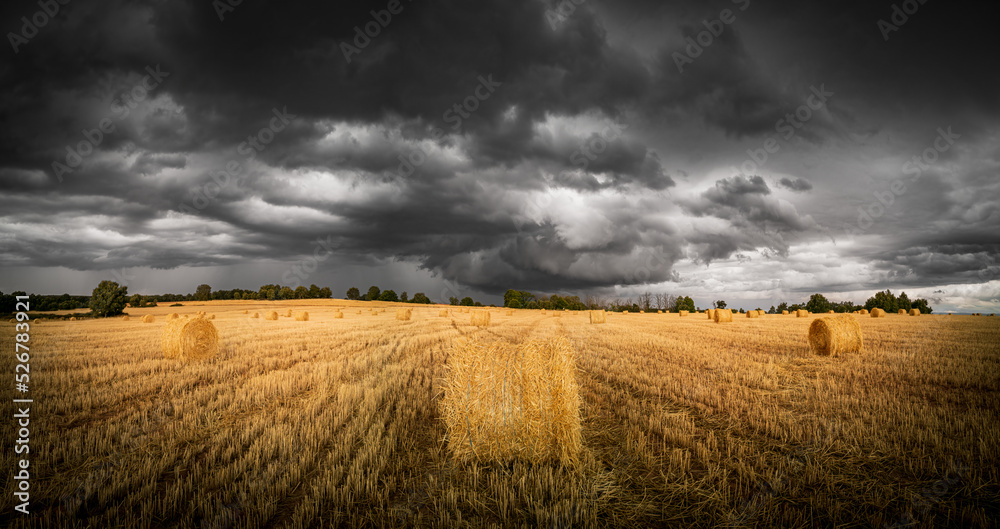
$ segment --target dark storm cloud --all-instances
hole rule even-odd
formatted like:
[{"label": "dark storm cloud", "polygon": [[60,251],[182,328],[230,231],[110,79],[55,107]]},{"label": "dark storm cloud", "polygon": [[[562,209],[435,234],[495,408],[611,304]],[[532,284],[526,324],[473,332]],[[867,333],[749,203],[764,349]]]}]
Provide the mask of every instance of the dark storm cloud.
[{"label": "dark storm cloud", "polygon": [[792,179],[784,177],[779,180],[779,184],[784,187],[793,191],[802,192],[811,190],[813,186],[808,180],[801,178],[796,178]]}]

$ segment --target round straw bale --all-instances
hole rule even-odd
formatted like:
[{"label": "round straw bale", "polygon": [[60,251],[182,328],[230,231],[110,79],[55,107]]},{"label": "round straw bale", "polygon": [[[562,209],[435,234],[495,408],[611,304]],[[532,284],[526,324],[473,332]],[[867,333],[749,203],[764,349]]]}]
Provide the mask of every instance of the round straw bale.
[{"label": "round straw bale", "polygon": [[265,320],[277,320],[278,318],[278,313],[275,311],[270,311],[265,314]]},{"label": "round straw bale", "polygon": [[409,321],[412,316],[412,309],[408,308],[401,308],[397,310],[395,316],[396,320],[405,321]]},{"label": "round straw bale", "polygon": [[362,313],[362,310],[357,310],[356,314],[359,315],[363,314]]},{"label": "round straw bale", "polygon": [[440,310],[439,312],[439,316],[444,317],[448,316],[449,315],[449,311],[447,310]]},{"label": "round straw bale", "polygon": [[506,311],[506,316],[513,316],[515,313],[516,312],[512,309]]},{"label": "round straw bale", "polygon": [[897,315],[905,315],[907,314],[907,310],[905,309],[898,309]]},{"label": "round straw bale", "polygon": [[249,311],[248,310],[244,310],[243,313],[243,314],[247,315],[245,314],[249,314]]},{"label": "round straw bale", "polygon": [[880,308],[873,308],[870,314],[871,318],[882,318],[886,317],[886,311]]},{"label": "round straw bale", "polygon": [[77,318],[75,317],[71,317],[70,316],[69,321],[77,321]]},{"label": "round straw bale", "polygon": [[859,314],[864,315],[868,315],[869,313],[867,309],[860,309],[858,312]]},{"label": "round straw bale", "polygon": [[[484,327],[489,325],[490,321],[490,313],[487,311],[477,311],[471,313],[470,323],[474,326],[480,326]],[[558,316],[558,313],[555,313],[554,316]]]},{"label": "round straw bale", "polygon": [[759,314],[754,310],[752,310],[746,312],[746,317],[749,319],[759,318]]},{"label": "round straw bale", "polygon": [[167,320],[169,321],[174,320],[179,318],[179,315],[176,313],[172,313],[167,316]]},{"label": "round straw bale", "polygon": [[294,318],[295,321],[309,321],[309,315],[307,311],[303,311],[295,313]]},{"label": "round straw bale", "polygon": [[546,309],[541,309],[541,314],[544,314],[542,315],[546,314]]},{"label": "round straw bale", "polygon": [[853,352],[861,352],[863,345],[863,340],[860,326],[856,318],[846,315],[818,318],[811,323],[808,334],[808,340],[811,348],[816,354],[824,356],[835,356],[842,353]]},{"label": "round straw bale", "polygon": [[800,309],[796,311],[796,316],[799,318],[807,317],[811,314],[806,310],[805,310]]},{"label": "round straw bale", "polygon": [[604,310],[591,310],[589,312],[590,324],[602,324],[606,323],[606,314]]},{"label": "round straw bale", "polygon": [[729,322],[733,322],[733,315],[731,309],[715,309],[714,311],[713,318],[716,323]]},{"label": "round straw bale", "polygon": [[918,316],[921,314],[919,310],[920,309],[912,309],[909,311],[909,315],[912,316]]},{"label": "round straw bale", "polygon": [[828,314],[833,314],[836,312],[833,310],[828,310]]},{"label": "round straw bale", "polygon": [[130,316],[127,314],[126,314],[122,316],[121,320],[124,321],[128,321],[130,320]]},{"label": "round straw bale", "polygon": [[682,317],[684,317],[688,315],[689,313],[689,311],[685,310],[680,310],[679,312],[679,316]]},{"label": "round straw bale", "polygon": [[789,313],[789,311],[787,310],[783,310],[782,313],[782,315],[788,315]]},{"label": "round straw bale", "polygon": [[259,313],[255,311],[251,317],[252,319],[256,319],[259,318]]},{"label": "round straw bale", "polygon": [[657,312],[658,314],[662,314],[663,312],[663,310],[658,310]]},{"label": "round straw bale", "polygon": [[285,314],[284,317],[292,317],[293,315],[292,309],[288,309]]},{"label": "round straw bale", "polygon": [[336,319],[342,319],[344,316],[343,312],[339,310],[335,312],[334,311],[333,317]]},{"label": "round straw bale", "polygon": [[202,359],[214,356],[218,353],[218,333],[213,323],[203,318],[170,320],[164,328],[161,338],[161,347],[166,358],[179,358],[185,361]]},{"label": "round straw bale", "polygon": [[709,320],[714,320],[714,309],[707,309],[705,312]]},{"label": "round straw bale", "polygon": [[10,320],[9,318],[9,323],[16,323],[16,319],[12,318]]},{"label": "round straw bale", "polygon": [[148,314],[143,316],[141,320],[143,324],[144,323],[151,323],[155,321],[155,317],[151,314]]}]

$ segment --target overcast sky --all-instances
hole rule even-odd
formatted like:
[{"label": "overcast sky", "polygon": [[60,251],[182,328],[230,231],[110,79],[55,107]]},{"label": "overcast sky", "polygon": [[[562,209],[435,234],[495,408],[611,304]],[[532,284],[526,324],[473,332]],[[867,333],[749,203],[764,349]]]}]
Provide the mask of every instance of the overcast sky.
[{"label": "overcast sky", "polygon": [[339,297],[351,286],[426,292],[435,301],[463,295],[498,303],[505,289],[624,298],[645,291],[692,296],[702,308],[718,298],[745,308],[805,300],[811,292],[858,303],[882,288],[929,299],[936,311],[996,311],[1000,306],[1000,76],[995,59],[1000,44],[985,2],[964,8],[942,1],[770,2],[759,0],[655,2],[580,0],[559,5],[536,0],[330,2],[198,1],[52,2],[47,15],[36,1],[7,1],[0,10],[7,41],[0,70],[4,94],[0,107],[0,291],[88,294],[102,278],[127,284],[131,293],[191,292],[203,281],[216,289],[256,288],[265,283],[329,285]]}]

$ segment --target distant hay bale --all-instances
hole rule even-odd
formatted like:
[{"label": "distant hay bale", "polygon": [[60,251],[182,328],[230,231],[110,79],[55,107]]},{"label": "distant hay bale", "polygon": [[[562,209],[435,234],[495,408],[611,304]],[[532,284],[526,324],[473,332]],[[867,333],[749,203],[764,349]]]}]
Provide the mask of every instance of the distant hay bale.
[{"label": "distant hay bale", "polygon": [[833,310],[828,310],[828,314],[833,314],[836,312]]},{"label": "distant hay bale", "polygon": [[658,310],[657,312],[658,314],[662,314],[663,312],[663,310]]},{"label": "distant hay bale", "polygon": [[506,316],[513,316],[515,313],[516,312],[512,309],[506,311]]},{"label": "distant hay bale", "polygon": [[172,313],[167,316],[167,320],[170,321],[175,320],[179,318],[179,315],[176,313]]},{"label": "distant hay bale", "polygon": [[920,309],[912,309],[909,311],[909,315],[912,316],[918,316],[921,314],[919,310]]},{"label": "distant hay bale", "polygon": [[789,315],[789,311],[787,310],[782,310],[782,315]]},{"label": "distant hay bale", "polygon": [[197,360],[214,356],[219,352],[218,333],[213,323],[204,318],[192,318],[190,319],[178,319],[169,321],[164,328],[161,338],[161,347],[166,358],[178,358],[185,361]]},{"label": "distant hay bale", "polygon": [[285,314],[284,317],[292,317],[293,315],[292,309],[288,309]]},{"label": "distant hay bale", "polygon": [[244,310],[243,313],[244,315],[245,313],[245,315],[249,313],[249,311],[248,310]]},{"label": "distant hay bale", "polygon": [[77,318],[75,317],[71,317],[70,316],[69,321],[77,321]]},{"label": "distant hay bale", "polygon": [[465,307],[462,311],[462,313],[466,313],[467,314],[471,312],[471,308],[469,307]]},{"label": "distant hay bale", "polygon": [[679,312],[679,316],[682,317],[684,317],[688,315],[689,313],[689,311],[685,310],[680,310]]},{"label": "distant hay bale", "polygon": [[629,311],[627,310],[623,310],[622,313],[625,314],[629,314]]},{"label": "distant hay bale", "polygon": [[835,356],[842,353],[853,352],[861,352],[863,345],[863,340],[860,326],[856,318],[849,315],[840,315],[838,316],[818,318],[811,323],[808,334],[808,340],[811,348],[816,354],[824,356]]},{"label": "distant hay bale", "polygon": [[759,318],[759,314],[755,311],[756,310],[746,311],[746,316],[748,319]]},{"label": "distant hay bale", "polygon": [[606,314],[604,310],[591,310],[589,312],[590,324],[602,324],[606,323]]},{"label": "distant hay bale", "polygon": [[860,309],[858,312],[858,314],[864,315],[868,315],[869,313],[867,309]]},{"label": "distant hay bale", "polygon": [[309,321],[309,315],[307,311],[302,311],[294,314],[294,320],[297,321]]},{"label": "distant hay bale", "polygon": [[259,317],[259,313],[255,311],[251,317],[253,319],[258,319]]},{"label": "distant hay bale", "polygon": [[484,327],[489,325],[490,321],[490,313],[487,311],[477,311],[471,313],[471,325],[476,326],[480,326]]},{"label": "distant hay bale", "polygon": [[490,462],[507,462],[515,459],[535,463],[557,461],[570,466],[578,464],[582,448],[581,421],[579,388],[575,378],[575,358],[569,342],[562,337],[547,341],[531,341],[518,344],[503,342],[484,343],[479,341],[457,342],[448,356],[440,413],[445,424],[448,449],[456,460]]},{"label": "distant hay bale", "polygon": [[440,310],[439,312],[439,316],[441,317],[445,317],[449,316],[449,311],[447,310]]},{"label": "distant hay bale", "polygon": [[9,323],[16,323],[16,319],[12,318],[10,320],[9,318]]},{"label": "distant hay bale", "polygon": [[151,314],[147,314],[142,317],[141,322],[144,323],[152,323],[155,321],[155,317]]},{"label": "distant hay bale", "polygon": [[562,313],[558,312],[554,312],[552,315],[552,317],[561,317],[562,315]]},{"label": "distant hay bale", "polygon": [[714,309],[707,309],[705,312],[709,320],[714,320]]},{"label": "distant hay bale", "polygon": [[729,322],[733,322],[733,312],[729,309],[716,309],[714,311],[713,318],[716,323]]},{"label": "distant hay bale", "polygon": [[907,314],[907,310],[905,309],[898,309],[897,315],[905,315]]},{"label": "distant hay bale", "polygon": [[644,314],[645,312],[644,310],[640,310],[639,312],[640,314]]},{"label": "distant hay bale", "polygon": [[541,309],[541,314],[544,315],[546,314],[546,309]]},{"label": "distant hay bale", "polygon": [[212,320],[214,320],[216,318],[216,314],[210,314],[207,319]]},{"label": "distant hay bale", "polygon": [[206,316],[206,312],[204,311],[199,311],[196,313],[196,317],[204,317]]},{"label": "distant hay bale", "polygon": [[336,319],[340,319],[344,318],[344,315],[342,311],[338,310],[333,313],[333,317]]},{"label": "distant hay bale", "polygon": [[405,321],[410,321],[412,314],[412,309],[408,308],[401,308],[397,310],[395,316],[396,320]]},{"label": "distant hay bale", "polygon": [[807,317],[811,314],[806,310],[805,310],[800,309],[796,311],[796,317],[800,318]]},{"label": "distant hay bale", "polygon": [[130,316],[127,314],[126,314],[122,316],[121,320],[124,321],[128,321],[130,320]]},{"label": "distant hay bale", "polygon": [[265,320],[277,320],[278,318],[278,313],[275,311],[270,311],[265,314]]},{"label": "distant hay bale", "polygon": [[873,318],[882,318],[886,317],[886,311],[880,308],[875,308],[871,311],[870,316]]}]

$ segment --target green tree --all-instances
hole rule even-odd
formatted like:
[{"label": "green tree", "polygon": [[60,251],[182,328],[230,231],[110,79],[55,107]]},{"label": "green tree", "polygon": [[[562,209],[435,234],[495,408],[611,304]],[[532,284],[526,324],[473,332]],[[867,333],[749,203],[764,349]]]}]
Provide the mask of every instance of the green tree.
[{"label": "green tree", "polygon": [[817,293],[812,295],[806,305],[806,310],[812,313],[825,313],[831,310],[831,303],[821,294]]},{"label": "green tree", "polygon": [[399,299],[400,299],[401,302],[407,302],[409,301],[408,297],[408,293],[405,291],[403,291],[400,295]]},{"label": "green tree", "polygon": [[460,305],[465,306],[474,306],[475,303],[474,300],[470,297],[467,296],[461,299]]},{"label": "green tree", "polygon": [[920,298],[912,301],[911,305],[911,309],[917,309],[923,314],[932,314],[932,308],[928,304],[927,299]]},{"label": "green tree", "polygon": [[456,305],[456,306],[460,304],[459,299],[456,297],[452,296],[450,297],[449,298],[449,304],[452,305]]},{"label": "green tree", "polygon": [[727,307],[727,303],[723,300],[718,300],[714,302],[714,304],[715,308],[720,309],[724,309]]},{"label": "green tree", "polygon": [[677,310],[695,311],[696,309],[693,299],[687,296],[677,299]]},{"label": "green tree", "polygon": [[311,284],[308,290],[308,297],[313,299],[321,297],[320,290],[321,290],[316,284]]},{"label": "green tree", "polygon": [[912,304],[906,293],[902,292],[897,299],[897,311],[901,309],[909,311],[912,307]]},{"label": "green tree", "polygon": [[431,300],[427,297],[425,293],[421,292],[416,292],[411,301],[412,303],[427,304],[431,304]]},{"label": "green tree", "polygon": [[397,294],[392,289],[388,289],[381,292],[378,298],[379,301],[383,301],[392,302],[398,301]]},{"label": "green tree", "polygon": [[332,297],[332,290],[328,287],[321,287],[319,293],[319,298],[326,299],[328,299]]},{"label": "green tree", "polygon": [[888,290],[878,292],[872,297],[867,300],[865,304],[865,308],[870,311],[874,308],[880,308],[890,313],[897,312],[898,299]]},{"label": "green tree", "polygon": [[346,296],[348,300],[360,300],[361,296],[359,289],[356,287],[350,287],[346,292]]},{"label": "green tree", "polygon": [[369,289],[366,295],[365,299],[371,301],[378,300],[381,292],[379,287],[373,285]]},{"label": "green tree", "polygon": [[212,299],[211,295],[212,291],[211,287],[207,284],[200,284],[196,289],[194,297],[194,301],[208,301]]},{"label": "green tree", "polygon": [[290,287],[286,286],[281,286],[278,292],[278,299],[295,299],[295,292]]},{"label": "green tree", "polygon": [[101,282],[93,291],[90,299],[88,305],[94,315],[98,317],[105,317],[114,316],[122,314],[127,302],[127,286],[120,286],[117,282],[105,280]]},{"label": "green tree", "polygon": [[137,293],[130,297],[128,302],[129,306],[133,308],[137,308],[142,306],[142,296]]}]

